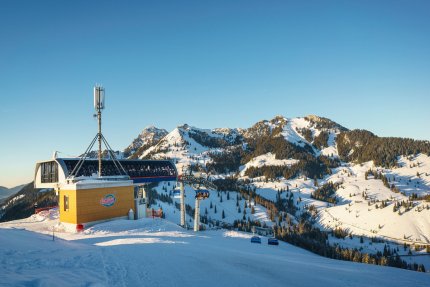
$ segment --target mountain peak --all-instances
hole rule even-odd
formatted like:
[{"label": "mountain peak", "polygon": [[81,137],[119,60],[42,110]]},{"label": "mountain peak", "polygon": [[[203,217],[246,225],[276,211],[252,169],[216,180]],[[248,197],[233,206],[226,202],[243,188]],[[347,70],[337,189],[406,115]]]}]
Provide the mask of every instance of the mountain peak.
[{"label": "mountain peak", "polygon": [[191,127],[187,124],[185,123],[181,125],[178,125],[177,127],[178,129],[182,129],[186,130],[190,128]]},{"label": "mountain peak", "polygon": [[308,120],[317,121],[321,121],[322,119],[322,117],[312,114],[306,116],[304,117],[310,119]]},{"label": "mountain peak", "polygon": [[144,150],[157,143],[164,137],[168,134],[167,130],[158,128],[152,125],[145,127],[142,131],[124,151],[124,157],[128,157],[137,158],[142,154]]},{"label": "mountain peak", "polygon": [[304,119],[308,121],[314,126],[318,129],[336,129],[340,131],[348,131],[348,129],[328,118],[323,117],[311,114],[312,115],[305,116]]},{"label": "mountain peak", "polygon": [[145,127],[140,134],[142,135],[150,133],[158,132],[162,131],[166,131],[165,129],[157,128],[156,126],[152,125]]}]

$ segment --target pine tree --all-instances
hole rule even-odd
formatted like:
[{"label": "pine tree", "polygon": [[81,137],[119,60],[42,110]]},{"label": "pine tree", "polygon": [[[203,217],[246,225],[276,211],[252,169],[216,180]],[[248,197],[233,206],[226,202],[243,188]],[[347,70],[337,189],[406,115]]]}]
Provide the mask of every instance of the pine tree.
[{"label": "pine tree", "polygon": [[215,204],[214,211],[215,215],[217,213],[217,209]]},{"label": "pine tree", "polygon": [[225,217],[225,213],[223,209],[222,214],[222,219],[226,218]]}]

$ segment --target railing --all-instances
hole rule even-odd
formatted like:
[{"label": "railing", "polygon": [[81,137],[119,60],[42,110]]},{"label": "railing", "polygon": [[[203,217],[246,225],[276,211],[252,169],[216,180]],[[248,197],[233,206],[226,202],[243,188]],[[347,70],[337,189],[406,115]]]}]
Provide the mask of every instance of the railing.
[{"label": "railing", "polygon": [[36,208],[35,210],[35,214],[38,214],[39,212],[51,209],[58,208],[58,206],[51,206],[49,207]]},{"label": "railing", "polygon": [[163,210],[161,209],[156,210],[154,209],[147,209],[146,212],[146,217],[150,217],[154,218],[157,217],[162,218],[163,214]]}]

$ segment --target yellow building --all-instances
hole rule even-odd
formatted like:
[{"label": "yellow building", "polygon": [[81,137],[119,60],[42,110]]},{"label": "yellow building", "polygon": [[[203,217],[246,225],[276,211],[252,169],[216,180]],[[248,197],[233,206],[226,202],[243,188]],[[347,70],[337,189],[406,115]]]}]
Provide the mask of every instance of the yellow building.
[{"label": "yellow building", "polygon": [[[54,158],[50,160],[38,162],[35,170],[34,187],[40,189],[54,189],[58,197],[58,201],[60,222],[75,224],[84,224],[116,218],[128,216],[128,212],[132,209],[136,219],[146,216],[146,194],[142,184],[164,181],[177,181],[177,171],[175,165],[169,160],[118,160],[128,175],[118,175],[113,160],[103,160],[103,176],[99,176],[93,172],[98,170],[98,160],[88,159],[80,163],[80,158]],[[78,170],[73,177],[72,174],[73,170]]]},{"label": "yellow building", "polygon": [[127,216],[130,209],[134,210],[134,189],[132,180],[118,181],[92,180],[85,180],[74,183],[61,185],[58,192],[59,200],[60,221],[75,224],[80,224],[121,217]]}]

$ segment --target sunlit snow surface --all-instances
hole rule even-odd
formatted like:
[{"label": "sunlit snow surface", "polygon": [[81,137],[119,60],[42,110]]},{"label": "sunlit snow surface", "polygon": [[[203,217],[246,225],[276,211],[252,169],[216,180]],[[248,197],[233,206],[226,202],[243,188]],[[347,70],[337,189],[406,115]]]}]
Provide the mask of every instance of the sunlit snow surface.
[{"label": "sunlit snow surface", "polygon": [[315,255],[303,250],[282,242],[277,246],[267,246],[267,238],[262,238],[262,244],[251,244],[249,240],[250,234],[221,230],[196,233],[184,230],[167,220],[155,219],[144,219],[136,221],[118,220],[98,224],[80,233],[62,231],[55,234],[55,241],[52,240],[52,227],[62,230],[55,217],[35,215],[27,219],[0,224],[0,263],[1,275],[0,286],[308,286],[316,284],[323,286],[430,286],[430,275],[398,269],[332,260]]},{"label": "sunlit snow surface", "polygon": [[[294,201],[298,208],[297,216],[308,206],[313,205],[318,209],[317,225],[328,230],[338,227],[345,229],[357,236],[378,237],[401,244],[430,244],[430,209],[426,209],[430,202],[414,201],[415,206],[410,210],[401,209],[401,214],[392,211],[395,202],[406,201],[411,194],[422,196],[430,194],[430,156],[422,154],[410,157],[399,157],[397,168],[387,169],[376,166],[371,161],[362,164],[342,163],[341,167],[331,170],[332,174],[317,180],[320,187],[327,182],[341,183],[341,187],[336,192],[337,206],[310,197],[318,187],[314,183],[314,179],[300,176],[290,179],[280,178],[276,180],[268,180],[263,177],[252,179],[251,187],[255,189],[257,194],[269,200],[276,201],[279,190],[281,199],[285,199],[292,194],[286,192],[287,188],[292,192]],[[210,153],[226,151],[221,148],[211,148],[200,145],[189,136],[190,129],[200,130],[192,127],[179,127],[166,136],[156,148],[148,149],[147,153],[154,153],[154,158],[170,158],[175,160],[178,170],[182,173],[182,167],[192,164],[204,165],[211,161]],[[284,118],[285,122],[281,134],[290,142],[303,146],[308,143],[301,133],[301,129],[305,128],[310,130],[314,138],[324,131],[329,133],[328,147],[319,150],[313,146],[315,154],[338,157],[338,152],[335,140],[340,131],[338,128],[319,128],[306,118]],[[231,192],[231,199],[227,202],[225,192],[220,199],[216,193],[211,193],[211,198],[201,202],[201,213],[211,219],[230,223],[243,218],[244,200],[239,201],[240,210],[236,205],[236,194]],[[247,168],[275,165],[280,166],[288,166],[295,163],[296,159],[278,159],[271,152],[252,158],[240,167],[239,173],[233,172],[226,174],[210,174],[211,179],[224,178],[228,176],[236,176],[244,180],[249,179],[245,174]],[[382,181],[371,177],[365,180],[365,172],[371,168],[381,172],[399,189],[401,193],[395,193],[383,185]],[[247,207],[245,218],[257,219],[269,226],[273,224],[268,218],[264,207],[257,205],[253,215]],[[178,224],[179,216],[176,206],[158,201],[156,205],[161,205],[168,219]],[[338,242],[343,246],[363,248],[374,253],[381,248],[369,248],[358,243],[354,246],[344,242]],[[187,204],[194,207],[193,191],[187,187]],[[168,185],[161,191],[162,184],[157,189],[158,194],[170,194],[173,187]],[[383,200],[389,200],[388,206],[382,209],[375,206]],[[272,128],[276,126],[273,122],[267,121],[263,124]],[[209,208],[211,202],[217,206],[218,213]],[[430,256],[427,257],[426,268],[430,270]],[[192,218],[187,218],[187,223],[193,225]],[[212,136],[216,136],[213,131],[205,131]],[[367,193],[367,199],[362,198],[363,193]],[[224,209],[225,219],[220,215]]]},{"label": "sunlit snow surface", "polygon": [[294,159],[282,160],[276,159],[276,155],[272,153],[268,153],[263,155],[256,157],[251,160],[245,165],[240,167],[241,172],[240,175],[243,176],[245,175],[245,172],[248,168],[253,167],[274,166],[290,166],[295,164],[299,162],[299,160]]}]

